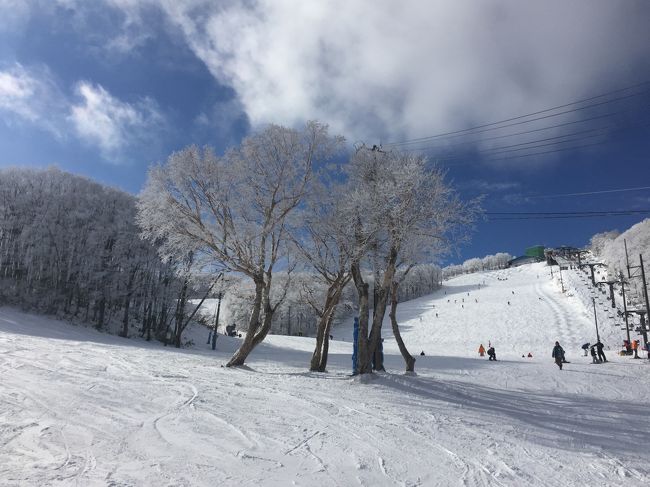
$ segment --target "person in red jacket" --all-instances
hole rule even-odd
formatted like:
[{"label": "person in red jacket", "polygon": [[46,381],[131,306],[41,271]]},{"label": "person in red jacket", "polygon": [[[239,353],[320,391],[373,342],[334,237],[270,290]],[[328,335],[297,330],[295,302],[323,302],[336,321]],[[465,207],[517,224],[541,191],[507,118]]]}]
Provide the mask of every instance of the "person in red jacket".
[{"label": "person in red jacket", "polygon": [[478,350],[479,355],[482,357],[484,357],[486,351],[483,345],[484,344],[480,344],[480,346]]}]

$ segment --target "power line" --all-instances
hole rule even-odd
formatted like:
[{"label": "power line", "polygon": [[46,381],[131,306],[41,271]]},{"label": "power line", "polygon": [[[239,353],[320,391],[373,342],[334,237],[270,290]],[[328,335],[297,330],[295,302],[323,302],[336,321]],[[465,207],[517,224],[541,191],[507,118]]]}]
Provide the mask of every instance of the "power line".
[{"label": "power line", "polygon": [[[552,150],[519,155],[504,157],[487,159],[488,162],[494,162],[535,156],[544,155],[572,150],[586,148],[601,145],[606,141],[569,147]],[[470,161],[463,163],[457,163],[447,164],[447,166],[454,166],[472,165],[476,163],[476,161]],[[461,159],[464,157],[458,156],[455,157],[435,159],[436,162],[444,162],[448,160],[454,160]]]},{"label": "power line", "polygon": [[[554,128],[575,124],[602,118],[615,114],[607,114],[594,117],[587,119],[573,121],[555,125],[546,126],[541,128],[501,135],[452,143],[445,143],[441,141],[446,149],[448,147],[476,145],[483,142],[511,137],[519,136],[547,130]],[[619,127],[619,125],[612,124],[601,127],[583,130],[555,137],[554,138],[558,138],[585,133]],[[418,151],[430,149],[434,149],[438,146],[432,145],[422,146],[424,147],[404,149],[404,150],[409,152],[414,151]],[[539,139],[539,141],[550,140],[553,138],[544,138],[546,139]]]},{"label": "power line", "polygon": [[[508,124],[497,127],[494,126],[517,120],[520,120],[537,115],[550,112],[571,106],[609,96],[614,94],[623,92],[650,84],[649,80],[638,84],[576,101],[541,110],[527,114],[479,125],[464,129],[437,134],[429,136],[388,143],[384,145],[394,146],[410,144],[449,136],[458,134],[477,133],[482,133],[487,131],[500,129],[544,119],[590,108],[641,95],[648,93],[648,91],[643,91],[622,96],[577,108],[518,122],[513,124]],[[492,127],[486,130],[476,131],[487,127]]]},{"label": "power line", "polygon": [[[625,126],[611,125],[595,128],[582,130],[570,133],[512,144],[479,150],[473,150],[469,153],[463,153],[459,150],[452,150],[437,157],[436,161],[440,162],[456,160],[479,155],[492,156],[502,154],[509,153],[574,142],[581,142],[585,140],[600,137],[605,137],[613,133],[622,132],[635,128],[644,128],[650,126],[650,123],[644,120],[644,123],[630,124]],[[453,146],[461,147],[467,144],[471,149],[471,144],[482,141],[479,140],[470,142],[453,144]],[[427,148],[420,148],[418,149],[406,149],[407,152],[423,151]],[[574,147],[564,147],[557,150],[567,150]],[[603,140],[593,145],[599,145],[607,141]],[[538,144],[538,142],[546,142],[548,141],[557,141],[543,144]],[[529,154],[525,154],[517,157],[523,157]],[[585,147],[583,146],[578,146],[574,148]],[[537,153],[529,155],[537,155]]]},{"label": "power line", "polygon": [[[488,216],[488,221],[526,220],[557,219],[569,219],[592,218],[620,216],[630,216],[642,214],[650,214],[650,210],[626,210],[622,211],[566,212],[532,212],[528,213],[524,212],[498,212],[486,213]],[[498,215],[494,217],[490,215]]]},{"label": "power line", "polygon": [[625,188],[609,190],[603,190],[587,192],[571,193],[560,194],[538,195],[522,196],[525,198],[547,198],[564,197],[581,196],[612,193],[621,192],[635,191],[646,190],[650,189],[650,186],[642,186],[644,187]]},{"label": "power line", "polygon": [[[554,140],[568,137],[568,135],[536,140],[492,148],[485,149],[473,152],[472,155],[497,155],[503,153],[507,153],[534,149],[542,147],[551,146],[573,142],[579,142],[588,139],[605,136],[607,133],[597,133],[580,137],[576,137],[561,141],[550,142],[534,145],[529,145],[548,140]],[[468,156],[460,155],[454,156],[454,153],[450,153],[448,158],[444,157],[437,160],[445,160],[463,158]]]},{"label": "power line", "polygon": [[520,212],[485,212],[486,215],[524,215],[528,216],[537,215],[586,215],[601,214],[605,213],[610,214],[621,214],[644,213],[650,213],[650,210],[635,210],[629,209],[627,210],[613,210],[591,211],[548,212],[528,212],[524,211]]}]

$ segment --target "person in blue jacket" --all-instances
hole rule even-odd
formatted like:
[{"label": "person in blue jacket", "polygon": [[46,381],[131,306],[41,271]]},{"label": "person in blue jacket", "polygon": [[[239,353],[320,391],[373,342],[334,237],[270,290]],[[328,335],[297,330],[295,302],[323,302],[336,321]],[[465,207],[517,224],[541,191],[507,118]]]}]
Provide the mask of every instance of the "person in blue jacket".
[{"label": "person in blue jacket", "polygon": [[562,369],[562,365],[564,361],[564,351],[562,347],[560,345],[558,341],[556,341],[552,352],[552,356],[555,360],[555,362],[558,366],[561,371]]},{"label": "person in blue jacket", "polygon": [[359,325],[359,321],[358,317],[354,317],[353,334],[353,344],[352,367],[352,374],[355,375],[358,373],[358,345]]}]

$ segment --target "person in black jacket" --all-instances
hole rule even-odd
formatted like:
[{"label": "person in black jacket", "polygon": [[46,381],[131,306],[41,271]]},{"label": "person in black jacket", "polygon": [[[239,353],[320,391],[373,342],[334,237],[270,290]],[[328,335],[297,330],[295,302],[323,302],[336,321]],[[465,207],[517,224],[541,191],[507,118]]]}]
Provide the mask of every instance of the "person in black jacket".
[{"label": "person in black jacket", "polygon": [[493,346],[490,346],[487,352],[489,359],[487,360],[492,361],[496,361],[496,354],[495,350]]},{"label": "person in black jacket", "polygon": [[558,366],[561,371],[562,369],[562,365],[564,361],[564,351],[562,347],[560,345],[558,341],[556,341],[552,352],[552,356],[555,360],[555,362]]},{"label": "person in black jacket", "polygon": [[599,360],[603,362],[607,362],[607,360],[603,350],[604,346],[600,341],[599,339],[596,344],[594,346],[596,347]]}]

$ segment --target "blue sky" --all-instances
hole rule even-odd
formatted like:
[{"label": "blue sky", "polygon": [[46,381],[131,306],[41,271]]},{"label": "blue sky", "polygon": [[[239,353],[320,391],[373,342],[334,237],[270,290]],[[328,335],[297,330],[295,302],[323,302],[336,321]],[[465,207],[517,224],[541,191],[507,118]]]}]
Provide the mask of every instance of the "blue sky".
[{"label": "blue sky", "polygon": [[[148,166],[189,144],[211,144],[219,153],[268,122],[296,126],[311,118],[326,122],[352,145],[361,142],[423,151],[448,170],[448,177],[466,198],[484,194],[487,212],[539,212],[649,210],[650,190],[606,191],[649,187],[650,83],[650,2],[601,0],[526,2],[495,0],[480,2],[388,2],[334,1],[330,2],[166,0],[0,0],[0,133],[0,166],[43,167],[54,165],[136,194],[142,186]],[[624,230],[645,216],[638,214],[575,219],[523,219],[480,222],[471,243],[462,248],[456,260],[503,251],[519,254],[529,245],[584,245],[593,233],[614,229]],[[564,105],[568,106],[500,124],[476,127]],[[440,135],[420,142],[393,146],[389,143]]]}]

